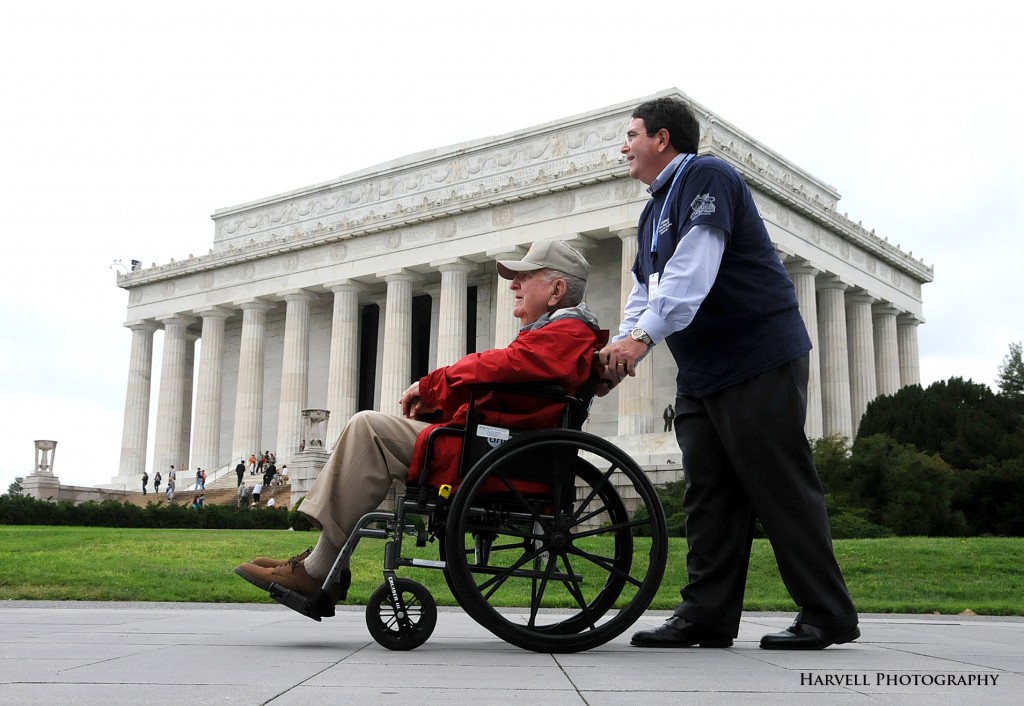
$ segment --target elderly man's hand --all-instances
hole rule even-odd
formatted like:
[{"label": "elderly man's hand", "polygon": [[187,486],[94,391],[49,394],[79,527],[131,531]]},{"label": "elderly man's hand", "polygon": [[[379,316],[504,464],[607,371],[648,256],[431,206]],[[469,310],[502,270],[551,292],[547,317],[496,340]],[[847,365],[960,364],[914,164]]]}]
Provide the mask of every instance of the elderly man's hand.
[{"label": "elderly man's hand", "polygon": [[619,384],[622,378],[607,367],[602,366],[599,375],[601,382],[595,390],[596,397],[602,397],[606,395]]},{"label": "elderly man's hand", "polygon": [[434,407],[429,407],[422,402],[419,390],[419,381],[415,382],[404,392],[399,401],[402,409],[402,415],[408,418],[414,419],[431,414],[438,409]]}]

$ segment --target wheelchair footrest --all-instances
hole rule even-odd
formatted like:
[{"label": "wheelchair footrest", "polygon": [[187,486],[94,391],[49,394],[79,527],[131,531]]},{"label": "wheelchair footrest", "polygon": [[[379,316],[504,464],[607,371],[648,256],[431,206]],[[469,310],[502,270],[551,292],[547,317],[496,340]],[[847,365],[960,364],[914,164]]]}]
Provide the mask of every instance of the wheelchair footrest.
[{"label": "wheelchair footrest", "polygon": [[270,595],[278,602],[303,615],[319,622],[324,617],[333,617],[335,613],[335,605],[334,601],[328,592],[321,589],[312,596],[308,597],[276,584],[271,584]]}]

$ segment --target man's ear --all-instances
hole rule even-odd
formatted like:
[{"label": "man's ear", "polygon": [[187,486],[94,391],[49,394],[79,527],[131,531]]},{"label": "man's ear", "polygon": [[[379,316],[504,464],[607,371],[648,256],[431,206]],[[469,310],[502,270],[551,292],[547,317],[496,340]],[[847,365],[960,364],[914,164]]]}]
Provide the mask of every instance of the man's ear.
[{"label": "man's ear", "polygon": [[671,147],[671,139],[669,131],[665,128],[661,128],[656,134],[655,136],[658,140],[658,151],[664,151]]},{"label": "man's ear", "polygon": [[567,293],[567,285],[565,279],[557,278],[552,284],[552,293],[548,301],[549,306],[553,306],[559,304]]}]

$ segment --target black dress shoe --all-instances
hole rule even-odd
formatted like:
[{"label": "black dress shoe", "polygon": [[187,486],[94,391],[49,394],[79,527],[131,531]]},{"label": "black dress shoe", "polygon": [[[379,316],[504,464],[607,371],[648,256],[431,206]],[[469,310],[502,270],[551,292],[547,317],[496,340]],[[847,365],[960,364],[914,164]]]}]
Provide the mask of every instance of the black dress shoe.
[{"label": "black dress shoe", "polygon": [[732,638],[711,632],[705,628],[693,624],[678,616],[670,617],[663,625],[653,629],[636,632],[631,639],[631,645],[642,647],[691,647],[697,645],[701,647],[718,648],[730,647],[733,643]]},{"label": "black dress shoe", "polygon": [[823,649],[834,644],[844,644],[855,640],[861,636],[859,628],[855,626],[850,629],[831,630],[797,622],[786,630],[778,633],[763,636],[760,642],[760,647],[764,649],[787,650],[814,650]]}]

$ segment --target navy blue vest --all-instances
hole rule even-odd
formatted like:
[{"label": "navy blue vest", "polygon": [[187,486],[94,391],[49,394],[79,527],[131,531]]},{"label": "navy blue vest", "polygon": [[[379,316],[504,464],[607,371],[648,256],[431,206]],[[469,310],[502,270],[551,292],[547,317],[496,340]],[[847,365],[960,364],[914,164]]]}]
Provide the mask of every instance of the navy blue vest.
[{"label": "navy blue vest", "polygon": [[[678,395],[702,397],[752,378],[802,356],[810,350],[811,343],[799,310],[794,286],[771,241],[747,185],[735,169],[720,159],[705,156],[693,158],[686,164],[675,189],[670,188],[671,178],[654,193],[641,215],[638,228],[638,254],[633,269],[641,283],[647,284],[652,271],[661,275],[676,246],[692,227],[700,224],[722,228],[728,237],[721,266],[712,288],[689,326],[670,335],[666,341],[678,365],[677,386]],[[660,217],[670,189],[674,194],[658,227],[657,252],[652,253],[654,221]]]}]

